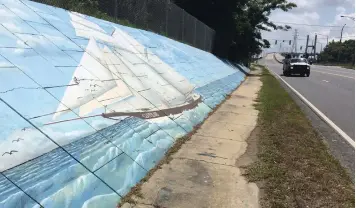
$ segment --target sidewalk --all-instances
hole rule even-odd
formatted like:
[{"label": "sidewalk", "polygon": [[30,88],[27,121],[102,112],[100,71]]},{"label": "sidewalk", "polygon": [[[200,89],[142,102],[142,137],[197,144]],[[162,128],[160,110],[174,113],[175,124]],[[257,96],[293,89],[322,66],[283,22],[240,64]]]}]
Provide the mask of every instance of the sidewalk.
[{"label": "sidewalk", "polygon": [[[262,84],[258,77],[249,77],[204,123],[190,139],[181,148],[177,153],[172,156],[173,160],[168,164],[164,165],[154,173],[150,179],[142,185],[139,196],[132,197],[136,204],[125,203],[122,207],[129,208],[151,208],[155,207],[166,208],[182,207],[183,208],[199,208],[216,207],[220,208],[259,207],[258,200],[259,190],[255,183],[248,183],[245,178],[241,175],[241,170],[237,161],[246,152],[247,144],[246,140],[249,136],[256,125],[257,121],[258,111],[253,108],[254,101]],[[249,158],[245,155],[243,160],[248,162]]]}]

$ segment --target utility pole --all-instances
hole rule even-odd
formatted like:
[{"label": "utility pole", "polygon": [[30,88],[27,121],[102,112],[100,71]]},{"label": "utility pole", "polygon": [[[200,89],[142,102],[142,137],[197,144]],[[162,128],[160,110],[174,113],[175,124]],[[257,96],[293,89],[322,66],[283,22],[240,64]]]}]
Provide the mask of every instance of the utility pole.
[{"label": "utility pole", "polygon": [[297,51],[297,47],[298,43],[297,45],[298,35],[298,31],[296,28],[295,32],[294,41],[294,49],[295,53],[299,52]]},{"label": "utility pole", "polygon": [[344,24],[341,31],[340,42],[341,44],[342,40],[343,30],[346,25],[347,24]]},{"label": "utility pole", "polygon": [[314,48],[313,46],[314,52],[314,60],[316,60],[316,46],[317,40],[317,36],[315,33]]},{"label": "utility pole", "polygon": [[296,55],[297,51],[297,43],[298,31],[296,28],[294,32],[293,44],[291,50],[292,55],[294,52]]}]

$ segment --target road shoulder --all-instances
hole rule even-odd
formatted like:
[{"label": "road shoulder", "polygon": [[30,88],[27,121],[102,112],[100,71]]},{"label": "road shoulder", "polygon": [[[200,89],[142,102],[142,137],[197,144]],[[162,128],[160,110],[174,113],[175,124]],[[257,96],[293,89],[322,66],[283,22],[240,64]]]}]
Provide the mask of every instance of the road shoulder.
[{"label": "road shoulder", "polygon": [[298,106],[275,78],[265,70],[262,77],[263,86],[259,94],[257,108],[260,112],[258,123],[259,131],[258,142],[258,161],[251,165],[248,169],[246,174],[251,182],[262,182],[260,188],[263,192],[260,203],[265,207],[354,207],[354,185],[350,176],[335,158],[330,153],[324,141]]}]

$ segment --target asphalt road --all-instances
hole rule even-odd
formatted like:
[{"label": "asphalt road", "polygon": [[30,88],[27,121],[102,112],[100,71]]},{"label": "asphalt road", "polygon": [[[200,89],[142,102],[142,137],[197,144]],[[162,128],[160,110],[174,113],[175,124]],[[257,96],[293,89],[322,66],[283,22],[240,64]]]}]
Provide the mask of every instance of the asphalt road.
[{"label": "asphalt road", "polygon": [[[288,77],[280,76],[289,84],[300,93],[348,135],[355,141],[355,71],[350,69],[346,69],[338,67],[311,65],[311,72],[310,77],[297,77],[299,76]],[[259,62],[267,66],[271,70],[280,75],[282,74],[282,65],[274,60],[272,54],[270,54]]]}]

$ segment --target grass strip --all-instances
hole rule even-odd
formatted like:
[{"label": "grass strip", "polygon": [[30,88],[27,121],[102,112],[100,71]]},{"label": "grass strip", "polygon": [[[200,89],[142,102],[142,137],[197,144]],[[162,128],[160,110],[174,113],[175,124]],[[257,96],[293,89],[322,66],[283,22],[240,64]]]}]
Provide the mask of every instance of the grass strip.
[{"label": "grass strip", "polygon": [[355,207],[354,185],[350,177],[346,171],[334,157],[329,154],[328,148],[321,138],[313,128],[310,122],[305,116],[297,105],[274,77],[264,67],[261,79],[263,85],[258,97],[256,107],[260,112],[258,122],[259,133],[258,138],[258,160],[254,163],[247,167],[246,175],[249,181],[260,183],[261,195],[260,203],[262,207],[286,207],[290,208],[295,207]]},{"label": "grass strip", "polygon": [[315,65],[330,66],[338,66],[344,68],[351,69],[355,70],[355,65],[351,63],[326,63],[320,62],[322,63],[315,63]]}]

